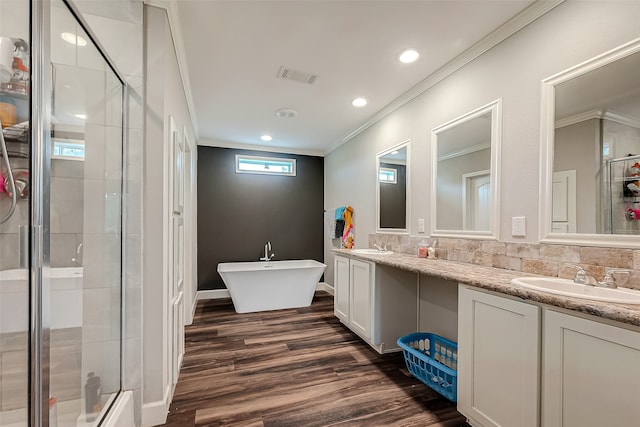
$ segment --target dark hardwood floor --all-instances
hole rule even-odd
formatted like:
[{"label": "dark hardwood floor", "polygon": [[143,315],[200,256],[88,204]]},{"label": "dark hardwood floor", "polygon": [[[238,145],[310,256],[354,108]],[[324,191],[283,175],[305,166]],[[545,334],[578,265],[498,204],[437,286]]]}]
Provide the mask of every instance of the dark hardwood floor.
[{"label": "dark hardwood floor", "polygon": [[342,325],[333,314],[333,296],[319,291],[310,307],[237,315],[230,300],[208,300],[198,302],[194,323],[186,329],[186,352],[181,373],[175,391],[166,426],[260,426],[271,427],[344,426],[395,426],[468,427],[463,416],[456,411],[456,406],[408,374],[400,353],[380,356]]}]

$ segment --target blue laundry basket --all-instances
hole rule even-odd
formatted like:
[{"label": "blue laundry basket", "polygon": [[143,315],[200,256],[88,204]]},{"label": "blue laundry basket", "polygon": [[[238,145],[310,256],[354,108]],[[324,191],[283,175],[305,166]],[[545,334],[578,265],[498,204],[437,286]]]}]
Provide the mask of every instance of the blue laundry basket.
[{"label": "blue laundry basket", "polygon": [[397,339],[397,344],[402,348],[406,365],[409,372],[415,377],[442,395],[453,402],[457,402],[457,366],[458,362],[457,351],[457,344],[451,341],[432,333],[413,333]]}]

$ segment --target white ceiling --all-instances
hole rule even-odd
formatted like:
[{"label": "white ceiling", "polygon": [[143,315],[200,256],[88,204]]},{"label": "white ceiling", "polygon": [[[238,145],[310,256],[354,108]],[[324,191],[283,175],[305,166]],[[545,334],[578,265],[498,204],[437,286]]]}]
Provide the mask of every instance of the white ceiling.
[{"label": "white ceiling", "polygon": [[623,116],[636,123],[640,123],[640,74],[638,70],[640,66],[640,53],[635,53],[626,57],[608,64],[555,86],[555,111],[557,119],[563,119],[594,110],[613,113]]},{"label": "white ceiling", "polygon": [[[194,109],[201,144],[230,144],[238,146],[257,146],[313,154],[324,154],[335,148],[345,137],[366,123],[382,109],[531,4],[533,0],[458,0],[454,1],[312,0],[253,1],[223,0],[178,0],[177,6]],[[319,78],[312,85],[275,78],[282,65],[299,71],[317,74]],[[401,64],[396,57],[406,48],[417,49],[422,56],[414,64]],[[277,117],[276,109],[291,108],[299,113],[294,119]],[[369,104],[361,108],[352,107],[351,102],[357,96],[367,97]],[[259,137],[266,133],[274,137],[270,143],[262,142]]]}]

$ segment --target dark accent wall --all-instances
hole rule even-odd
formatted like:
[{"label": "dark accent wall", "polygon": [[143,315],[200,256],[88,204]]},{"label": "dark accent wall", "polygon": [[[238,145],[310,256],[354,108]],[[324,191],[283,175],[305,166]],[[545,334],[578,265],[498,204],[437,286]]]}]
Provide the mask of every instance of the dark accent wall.
[{"label": "dark accent wall", "polygon": [[380,187],[380,228],[406,228],[406,166],[402,165],[386,163],[381,163],[380,167],[392,168],[397,169],[397,184],[385,183],[379,183]]},{"label": "dark accent wall", "polygon": [[[198,290],[219,289],[226,287],[216,270],[219,262],[258,261],[264,254],[264,244],[270,240],[276,260],[311,259],[323,262],[324,208],[324,161],[322,157],[295,155],[199,146],[197,175],[198,183]],[[297,170],[296,177],[235,173],[235,154],[274,157],[295,158]]]}]

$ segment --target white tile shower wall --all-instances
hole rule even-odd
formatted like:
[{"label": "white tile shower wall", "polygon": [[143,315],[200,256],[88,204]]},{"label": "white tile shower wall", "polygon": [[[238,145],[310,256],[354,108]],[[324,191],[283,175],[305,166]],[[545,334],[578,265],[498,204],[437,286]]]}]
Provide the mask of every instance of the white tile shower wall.
[{"label": "white tile shower wall", "polygon": [[84,278],[85,288],[110,287],[116,287],[120,285],[121,280],[120,257],[121,245],[120,236],[117,234],[86,234],[84,242]]},{"label": "white tile shower wall", "polygon": [[425,241],[429,243],[437,240],[437,256],[441,259],[506,269],[549,276],[571,278],[575,276],[575,270],[567,264],[580,265],[600,280],[607,270],[612,268],[632,270],[630,274],[618,276],[617,281],[620,286],[640,289],[640,250],[563,245],[515,243],[446,238],[411,237],[404,235],[374,233],[369,235],[369,247],[383,243],[393,251],[409,254],[417,254],[418,245]]}]

